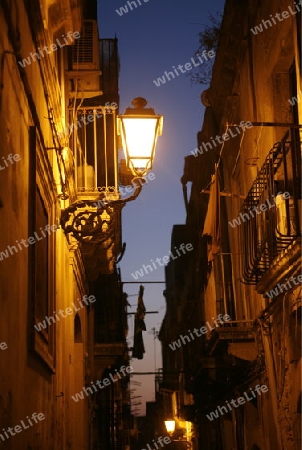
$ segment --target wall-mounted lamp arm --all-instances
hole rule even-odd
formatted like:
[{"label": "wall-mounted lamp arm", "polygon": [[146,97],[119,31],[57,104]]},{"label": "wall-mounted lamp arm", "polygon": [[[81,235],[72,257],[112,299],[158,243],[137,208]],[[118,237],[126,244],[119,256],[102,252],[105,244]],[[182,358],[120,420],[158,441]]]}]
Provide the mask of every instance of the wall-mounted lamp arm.
[{"label": "wall-mounted lamp arm", "polygon": [[[88,243],[101,243],[110,238],[113,232],[112,224],[114,220],[116,210],[121,210],[125,205],[127,203],[136,199],[140,193],[143,185],[147,181],[141,177],[135,177],[131,180],[135,183],[135,191],[132,195],[125,199],[110,200],[106,203],[102,200],[105,196],[103,193],[98,200],[80,200],[75,202],[62,211],[61,215],[60,224],[66,235],[67,234],[71,233],[78,241]],[[139,181],[138,185],[134,182]],[[102,215],[106,212],[105,216]]]}]

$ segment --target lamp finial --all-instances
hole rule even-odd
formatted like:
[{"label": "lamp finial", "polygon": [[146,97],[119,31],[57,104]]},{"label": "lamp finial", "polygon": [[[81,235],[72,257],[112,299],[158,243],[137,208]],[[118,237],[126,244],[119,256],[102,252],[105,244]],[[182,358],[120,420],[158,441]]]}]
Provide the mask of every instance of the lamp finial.
[{"label": "lamp finial", "polygon": [[147,104],[148,103],[146,99],[142,97],[137,97],[133,99],[131,103],[134,107],[135,108],[144,108]]}]

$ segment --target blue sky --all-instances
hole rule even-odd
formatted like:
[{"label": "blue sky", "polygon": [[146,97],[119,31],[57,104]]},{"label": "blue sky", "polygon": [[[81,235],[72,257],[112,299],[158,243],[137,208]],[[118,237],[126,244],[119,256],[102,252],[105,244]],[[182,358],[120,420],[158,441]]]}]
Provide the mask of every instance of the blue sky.
[{"label": "blue sky", "polygon": [[[190,77],[185,73],[157,88],[153,81],[162,76],[165,71],[171,71],[173,66],[183,65],[190,61],[198,47],[198,34],[203,28],[202,24],[209,23],[208,14],[223,10],[224,0],[157,0],[141,1],[141,5],[121,16],[115,11],[128,3],[124,0],[100,0],[99,5],[100,38],[109,38],[118,37],[121,68],[120,77],[120,114],[128,107],[134,97],[145,97],[155,112],[164,116],[164,127],[163,136],[158,139],[155,161],[152,170],[156,178],[149,182],[135,201],[126,205],[123,211],[122,235],[127,247],[121,266],[123,281],[135,281],[131,274],[151,261],[169,254],[172,228],[174,224],[185,224],[185,211],[180,180],[183,173],[184,157],[197,147],[197,133],[201,128],[204,110],[199,97],[206,86],[191,84]],[[142,361],[132,360],[131,364],[136,372],[155,371],[154,347],[154,339],[150,329],[154,327],[159,330],[165,311],[165,302],[162,294],[165,284],[151,285],[146,284],[144,299],[147,310],[158,310],[159,314],[146,316],[147,331],[144,335],[146,354]],[[154,376],[136,376],[135,380],[142,383],[141,387],[132,385],[133,396],[143,395],[139,415],[145,415],[145,401],[154,401]],[[124,289],[129,295],[129,301],[133,306],[128,312],[135,312],[137,297],[131,296],[138,293],[139,285],[126,284]],[[154,280],[164,281],[164,268],[160,267],[141,278],[141,282]],[[156,339],[156,368],[162,367],[161,360],[160,343]],[[133,316],[129,316],[129,329],[133,332]]]}]

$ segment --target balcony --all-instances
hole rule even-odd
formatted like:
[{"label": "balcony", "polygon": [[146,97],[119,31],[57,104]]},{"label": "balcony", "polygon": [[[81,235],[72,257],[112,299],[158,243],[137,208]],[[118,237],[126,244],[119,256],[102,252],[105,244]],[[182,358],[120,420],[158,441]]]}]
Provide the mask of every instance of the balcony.
[{"label": "balcony", "polygon": [[[232,354],[241,359],[248,360],[254,360],[257,356],[257,349],[255,343],[255,331],[254,322],[250,320],[243,320],[241,321],[229,321],[222,326],[216,328],[212,333],[211,337],[207,342],[206,347],[206,351],[209,356],[217,355],[227,347],[228,354]],[[208,368],[221,367],[225,367],[225,364],[218,360],[215,361],[210,358],[203,358],[203,366]]]},{"label": "balcony", "polygon": [[163,372],[157,377],[158,385],[161,391],[168,391],[172,392],[179,391],[180,387],[180,382],[179,380],[180,372],[176,372],[172,373]]},{"label": "balcony", "polygon": [[98,343],[94,345],[94,354],[95,358],[102,357],[112,357],[114,361],[116,357],[120,356],[121,357],[125,357],[125,356],[127,349],[126,344],[123,342],[113,342],[109,343]]},{"label": "balcony", "polygon": [[242,240],[244,244],[243,269],[242,279],[247,284],[258,284],[273,265],[275,261],[298,242],[301,236],[300,220],[301,208],[301,158],[300,154],[301,144],[297,130],[291,128],[281,141],[275,144],[267,156],[244,202],[240,216],[243,221],[243,233]]},{"label": "balcony", "polygon": [[121,237],[120,228],[122,203],[115,202],[113,207],[111,203],[121,198],[118,184],[116,140],[116,116],[114,107],[104,106],[78,106],[74,109],[70,107],[69,114],[69,126],[64,132],[69,148],[65,147],[63,155],[67,154],[64,160],[65,172],[68,168],[68,175],[65,179],[68,183],[71,206],[62,213],[62,220],[66,233],[71,233],[76,240],[81,242],[81,248],[90,280],[96,279],[99,273],[107,274],[113,272],[115,259],[121,250]]},{"label": "balcony", "polygon": [[109,108],[105,107],[76,107],[76,116],[71,108],[69,121],[70,125],[70,135],[69,140],[74,159],[75,167],[75,182],[77,189],[77,195],[79,199],[92,198],[99,198],[101,192],[117,199],[119,194],[118,190],[117,173],[116,169],[117,165],[116,160],[117,156],[114,139],[116,132],[115,128],[116,120],[115,112]]}]

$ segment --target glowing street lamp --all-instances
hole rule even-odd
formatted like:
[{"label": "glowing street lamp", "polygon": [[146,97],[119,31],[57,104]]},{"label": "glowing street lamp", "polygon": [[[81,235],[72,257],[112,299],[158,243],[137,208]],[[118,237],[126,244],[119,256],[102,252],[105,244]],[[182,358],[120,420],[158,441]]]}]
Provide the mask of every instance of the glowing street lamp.
[{"label": "glowing street lamp", "polygon": [[127,108],[124,115],[118,115],[117,133],[122,137],[122,144],[125,154],[127,166],[135,176],[142,177],[152,168],[154,158],[157,139],[162,134],[163,122],[163,116],[156,115],[153,108],[145,108],[147,101],[141,97],[137,97],[132,102],[133,108]]},{"label": "glowing street lamp", "polygon": [[175,429],[175,420],[169,419],[168,419],[164,421],[167,432],[171,435],[172,435]]},{"label": "glowing street lamp", "polygon": [[[152,167],[157,139],[162,134],[163,116],[155,114],[153,108],[145,108],[147,101],[141,97],[137,97],[132,102],[133,108],[127,108],[125,114],[117,117],[117,123],[114,123],[112,139],[114,150],[114,166],[116,183],[112,191],[112,186],[108,186],[107,179],[107,167],[111,167],[107,159],[107,135],[104,131],[104,141],[105,173],[106,185],[97,187],[97,176],[95,176],[95,185],[92,191],[88,189],[83,198],[78,198],[67,206],[62,212],[60,221],[62,228],[66,234],[71,233],[76,239],[84,244],[99,244],[112,239],[112,235],[115,228],[115,212],[121,210],[125,204],[136,199],[140,193],[143,185],[146,181],[144,177]],[[122,144],[126,158],[127,167],[134,176],[131,181],[135,187],[134,193],[126,198],[121,198],[117,183],[117,159],[116,133],[122,137]],[[96,119],[94,125],[94,162],[97,164],[97,146]],[[102,113],[106,117],[106,107],[99,107]],[[93,173],[97,173],[97,165]],[[96,111],[91,107],[95,115]],[[86,148],[86,142],[82,148]],[[67,200],[66,196],[61,200]],[[88,166],[85,161],[84,167]]]}]

